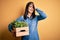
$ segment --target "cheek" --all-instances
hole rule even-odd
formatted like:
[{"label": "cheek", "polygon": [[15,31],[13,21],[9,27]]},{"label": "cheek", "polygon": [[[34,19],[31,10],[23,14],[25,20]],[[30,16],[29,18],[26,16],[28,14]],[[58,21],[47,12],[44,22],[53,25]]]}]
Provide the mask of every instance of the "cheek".
[{"label": "cheek", "polygon": [[29,8],[29,11],[32,11],[30,12],[34,11],[33,8]]},{"label": "cheek", "polygon": [[32,13],[33,11],[34,10],[30,10],[29,8],[29,12]]}]

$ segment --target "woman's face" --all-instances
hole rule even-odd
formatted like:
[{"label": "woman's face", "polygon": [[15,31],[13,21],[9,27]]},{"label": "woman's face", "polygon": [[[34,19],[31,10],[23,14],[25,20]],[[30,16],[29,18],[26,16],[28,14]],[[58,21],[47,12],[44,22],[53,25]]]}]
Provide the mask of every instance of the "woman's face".
[{"label": "woman's face", "polygon": [[28,8],[28,12],[31,13],[33,13],[34,10],[33,5],[34,4],[30,4]]}]

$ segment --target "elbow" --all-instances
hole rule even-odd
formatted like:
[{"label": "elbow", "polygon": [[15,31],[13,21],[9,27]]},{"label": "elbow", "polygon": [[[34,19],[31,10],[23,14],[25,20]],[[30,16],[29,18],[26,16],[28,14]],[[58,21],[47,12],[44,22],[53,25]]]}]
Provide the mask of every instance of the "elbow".
[{"label": "elbow", "polygon": [[47,17],[48,16],[44,13],[41,14],[42,19],[46,19]]},{"label": "elbow", "polygon": [[44,19],[48,17],[46,16],[45,16]]},{"label": "elbow", "polygon": [[41,18],[45,19],[47,18],[47,17],[46,15]]},{"label": "elbow", "polygon": [[12,27],[12,25],[10,23],[8,26],[8,29],[11,33]]}]

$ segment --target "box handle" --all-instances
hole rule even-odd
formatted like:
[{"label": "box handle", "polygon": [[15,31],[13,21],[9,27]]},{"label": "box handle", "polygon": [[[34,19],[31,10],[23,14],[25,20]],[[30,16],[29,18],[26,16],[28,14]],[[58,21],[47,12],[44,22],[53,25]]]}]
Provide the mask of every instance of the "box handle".
[{"label": "box handle", "polygon": [[25,32],[27,30],[20,30],[20,32]]}]

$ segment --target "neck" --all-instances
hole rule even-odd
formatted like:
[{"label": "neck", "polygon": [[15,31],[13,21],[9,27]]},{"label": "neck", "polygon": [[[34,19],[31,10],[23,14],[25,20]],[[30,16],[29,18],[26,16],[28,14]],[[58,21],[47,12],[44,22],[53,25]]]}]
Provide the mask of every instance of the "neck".
[{"label": "neck", "polygon": [[28,13],[27,17],[28,16],[30,18],[32,14],[33,13]]}]

